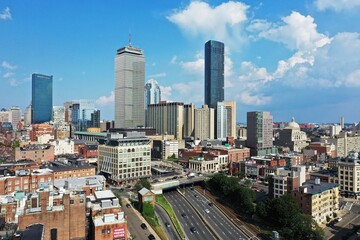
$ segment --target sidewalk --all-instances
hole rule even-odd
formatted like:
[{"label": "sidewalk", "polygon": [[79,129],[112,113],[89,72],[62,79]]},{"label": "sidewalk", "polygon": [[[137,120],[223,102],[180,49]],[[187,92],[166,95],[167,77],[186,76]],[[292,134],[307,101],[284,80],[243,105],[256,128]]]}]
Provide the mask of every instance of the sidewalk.
[{"label": "sidewalk", "polygon": [[[150,224],[147,224],[148,225],[148,229],[150,233],[154,235],[156,239],[161,239],[153,229]],[[147,223],[147,222],[144,218],[139,212],[137,209],[133,208],[132,208],[136,215],[140,218],[142,222],[146,222]],[[127,204],[131,204],[129,200],[127,199],[129,198],[122,198],[122,201],[126,204],[122,205],[125,206]],[[130,231],[128,235],[130,236]]]}]

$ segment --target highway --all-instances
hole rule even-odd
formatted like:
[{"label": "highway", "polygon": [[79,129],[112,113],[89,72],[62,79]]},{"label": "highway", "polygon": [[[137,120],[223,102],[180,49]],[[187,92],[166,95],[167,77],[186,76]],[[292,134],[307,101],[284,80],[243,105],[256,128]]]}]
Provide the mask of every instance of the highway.
[{"label": "highway", "polygon": [[[190,202],[192,206],[198,210],[204,217],[208,224],[214,229],[218,236],[224,240],[243,240],[248,239],[228,218],[224,216],[222,212],[213,205],[209,207],[209,200],[195,190],[190,190],[192,189],[188,187],[186,188],[179,190],[183,192],[186,199]],[[207,208],[208,212],[205,211]]]},{"label": "highway", "polygon": [[[163,208],[157,205],[155,205],[155,214],[157,215],[159,222],[159,223],[169,239],[174,240],[180,240],[174,226],[173,225],[168,215]],[[164,224],[169,222],[170,226],[171,227],[168,227]]]},{"label": "highway", "polygon": [[[176,215],[180,222],[187,236],[187,239],[192,240],[209,240],[216,239],[210,232],[205,225],[194,211],[187,201],[176,191],[170,191],[170,192],[163,193],[167,200],[171,205],[174,210]],[[195,227],[197,231],[193,233],[190,229],[191,227]],[[185,212],[186,216],[182,216]]]}]

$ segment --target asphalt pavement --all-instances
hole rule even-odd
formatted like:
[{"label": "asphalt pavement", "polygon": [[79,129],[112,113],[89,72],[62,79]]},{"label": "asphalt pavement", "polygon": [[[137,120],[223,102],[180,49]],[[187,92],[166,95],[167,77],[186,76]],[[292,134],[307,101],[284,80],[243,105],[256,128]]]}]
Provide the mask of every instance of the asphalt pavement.
[{"label": "asphalt pavement", "polygon": [[[185,232],[187,239],[192,240],[209,240],[216,239],[210,232],[200,218],[185,199],[176,191],[172,191],[164,193],[164,195],[168,201],[171,205]],[[196,228],[196,232],[192,232],[190,229],[194,226]],[[181,216],[186,213],[186,216]]]},{"label": "asphalt pavement", "polygon": [[[137,240],[146,240],[150,239],[148,237],[151,233],[149,230],[150,226],[149,225],[146,221],[144,221],[137,215],[135,211],[138,211],[133,208],[134,207],[128,208],[126,206],[127,202],[123,198],[123,203],[122,208],[127,216],[128,229],[132,237]],[[146,224],[147,228],[148,229],[142,229],[140,225],[144,222]]]},{"label": "asphalt pavement", "polygon": [[210,201],[205,197],[201,194],[196,191],[188,187],[180,190],[185,192],[184,197],[190,202],[192,206],[198,210],[203,216],[204,218],[211,227],[218,235],[218,236],[224,240],[244,240],[248,238],[227,218],[223,214],[215,205],[209,206]]},{"label": "asphalt pavement", "polygon": [[[155,205],[155,214],[157,215],[159,223],[169,239],[174,240],[180,240],[180,239],[177,233],[173,224],[168,215],[163,208],[157,205]],[[165,223],[169,223],[170,225],[168,228],[165,224]]]}]

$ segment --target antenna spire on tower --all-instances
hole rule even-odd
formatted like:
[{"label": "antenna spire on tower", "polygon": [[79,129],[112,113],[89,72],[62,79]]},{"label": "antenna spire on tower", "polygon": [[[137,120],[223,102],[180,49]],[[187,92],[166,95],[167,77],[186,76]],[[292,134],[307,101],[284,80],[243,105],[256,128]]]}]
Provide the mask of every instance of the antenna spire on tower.
[{"label": "antenna spire on tower", "polygon": [[129,32],[129,45],[131,48],[132,44],[131,39],[132,41],[131,36],[131,32]]}]

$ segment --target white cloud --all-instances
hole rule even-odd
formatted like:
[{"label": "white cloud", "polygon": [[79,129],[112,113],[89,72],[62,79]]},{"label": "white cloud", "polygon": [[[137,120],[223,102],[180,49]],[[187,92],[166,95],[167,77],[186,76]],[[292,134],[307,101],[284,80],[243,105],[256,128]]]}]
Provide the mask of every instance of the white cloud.
[{"label": "white cloud", "polygon": [[188,6],[183,9],[177,10],[166,18],[175,24],[188,36],[201,37],[205,39],[215,39],[221,41],[227,41],[230,45],[230,42],[238,44],[240,40],[243,40],[240,33],[241,30],[240,25],[247,20],[246,12],[249,7],[245,3],[230,1],[214,7],[205,2],[197,1],[193,1]]},{"label": "white cloud", "polygon": [[164,100],[170,101],[171,100],[172,92],[172,87],[170,86],[160,86],[161,94],[161,98],[162,102]]},{"label": "white cloud", "polygon": [[235,97],[242,103],[248,105],[256,105],[256,106],[260,105],[264,105],[269,104],[272,98],[269,96],[265,96],[261,94],[256,95],[252,95],[248,92],[245,91],[240,93]]},{"label": "white cloud", "polygon": [[162,73],[152,74],[154,75],[149,75],[148,78],[155,78],[166,77],[166,73],[164,72],[160,72]]},{"label": "white cloud", "polygon": [[0,19],[3,20],[11,20],[12,18],[11,11],[10,13],[10,9],[11,8],[7,7],[2,11],[0,13]]},{"label": "white cloud", "polygon": [[12,78],[10,81],[10,85],[15,87],[21,84],[22,83],[18,82],[15,78]]},{"label": "white cloud", "polygon": [[255,19],[250,22],[250,23],[246,28],[246,30],[250,32],[254,32],[256,33],[266,31],[272,27],[272,23],[265,21],[267,20],[259,19]]},{"label": "white cloud", "polygon": [[301,15],[300,13],[294,11],[288,16],[282,18],[283,21],[282,25],[272,27],[266,30],[259,33],[259,36],[273,41],[278,42],[285,44],[288,48],[292,50],[309,51],[323,46],[327,44],[332,40],[325,35],[317,31],[317,26],[314,22],[314,18],[308,15],[308,16]]},{"label": "white cloud", "polygon": [[10,72],[8,72],[4,74],[3,77],[4,78],[8,78],[14,75],[16,73]]},{"label": "white cloud", "polygon": [[12,65],[9,63],[5,61],[4,62],[3,60],[2,65],[3,68],[13,70],[17,68],[17,66],[13,65]]},{"label": "white cloud", "polygon": [[109,96],[103,96],[99,97],[96,101],[96,104],[102,106],[109,105],[114,103],[114,92],[113,90]]},{"label": "white cloud", "polygon": [[183,62],[181,62],[179,63],[182,68],[188,73],[195,74],[203,75],[204,73],[204,58],[202,57],[198,57],[195,61]]},{"label": "white cloud", "polygon": [[337,12],[351,10],[355,8],[360,6],[360,1],[358,0],[316,0],[315,4],[318,9],[318,10],[323,11],[329,9],[333,10]]},{"label": "white cloud", "polygon": [[170,61],[171,64],[176,64],[177,63],[176,60],[177,62],[177,57],[175,54],[175,57],[174,55]]},{"label": "white cloud", "polygon": [[173,94],[173,100],[178,101],[186,102],[187,103],[191,102],[196,103],[202,103],[204,100],[204,85],[203,80],[199,80],[201,81],[194,81],[178,83],[172,85],[171,87],[174,92],[175,90],[177,94]]}]

